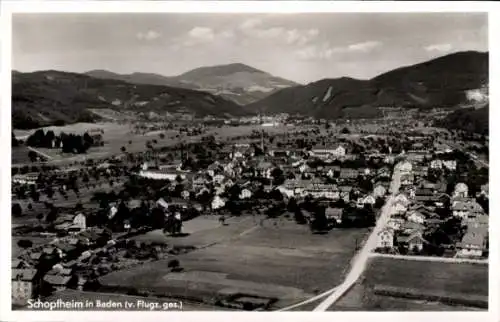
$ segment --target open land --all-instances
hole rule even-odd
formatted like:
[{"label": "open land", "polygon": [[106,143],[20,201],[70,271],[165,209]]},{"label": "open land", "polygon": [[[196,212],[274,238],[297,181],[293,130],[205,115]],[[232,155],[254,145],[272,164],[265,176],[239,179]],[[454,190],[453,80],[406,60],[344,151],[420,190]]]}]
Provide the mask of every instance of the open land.
[{"label": "open land", "polygon": [[[222,294],[240,293],[280,299],[276,304],[277,308],[304,299],[322,291],[326,285],[334,285],[340,282],[354,252],[356,239],[360,241],[367,234],[367,229],[333,230],[327,235],[314,235],[306,228],[287,221],[280,221],[276,226],[270,221],[266,221],[261,227],[258,219],[248,218],[231,220],[227,226],[214,227],[210,220],[200,218],[210,227],[194,231],[187,237],[170,237],[169,242],[179,246],[192,246],[202,248],[177,257],[184,269],[182,273],[171,273],[166,261],[160,261],[127,270],[114,272],[101,278],[100,283],[106,288],[119,287],[141,289],[150,289],[153,284],[154,294],[181,297],[188,293],[192,296],[196,294],[207,302]],[[159,242],[161,238],[169,239],[157,233],[153,232],[135,238],[141,241]]]},{"label": "open land", "polygon": [[[346,310],[357,310],[386,311],[393,310],[416,311],[438,311],[479,310],[482,308],[457,303],[453,303],[453,298],[460,298],[476,299],[487,302],[488,294],[488,265],[481,264],[430,262],[424,261],[420,262],[382,258],[370,259],[370,263],[362,279],[342,298],[329,309],[333,311]],[[400,291],[405,290],[423,298],[405,298],[387,295],[375,294],[374,289],[378,287]],[[446,301],[427,300],[426,297],[434,295],[438,296],[445,294],[452,299],[451,301]]]}]

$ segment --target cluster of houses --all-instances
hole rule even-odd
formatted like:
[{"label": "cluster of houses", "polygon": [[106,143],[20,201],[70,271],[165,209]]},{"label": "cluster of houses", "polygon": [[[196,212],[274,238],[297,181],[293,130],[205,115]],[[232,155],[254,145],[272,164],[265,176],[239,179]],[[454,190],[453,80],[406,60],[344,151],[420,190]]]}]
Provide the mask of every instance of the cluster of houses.
[{"label": "cluster of houses", "polygon": [[[425,180],[424,176],[419,175],[420,168],[408,161],[401,164],[398,169],[402,172],[401,179],[400,193],[394,198],[394,205],[395,212],[388,221],[386,227],[378,234],[378,248],[385,251],[403,249],[416,254],[420,253],[428,242],[424,237],[425,233],[439,226],[451,218],[458,219],[466,230],[460,241],[454,245],[448,245],[453,251],[453,256],[460,257],[481,257],[488,253],[488,215],[476,200],[476,196],[469,195],[468,187],[464,182],[457,183],[451,196],[446,193],[447,189],[445,182],[432,183]],[[437,165],[446,167],[451,170],[456,168],[456,162],[437,162],[433,161],[429,162],[433,168]],[[483,185],[480,194],[487,196],[488,192],[488,185]],[[449,214],[444,219],[442,213]]]}]

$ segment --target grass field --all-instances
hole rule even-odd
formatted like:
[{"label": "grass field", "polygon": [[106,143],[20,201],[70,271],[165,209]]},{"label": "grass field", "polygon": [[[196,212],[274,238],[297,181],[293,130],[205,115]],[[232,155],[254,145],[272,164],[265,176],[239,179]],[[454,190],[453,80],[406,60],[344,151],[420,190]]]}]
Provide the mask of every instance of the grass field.
[{"label": "grass field", "polygon": [[371,260],[363,279],[357,284],[329,310],[335,311],[357,309],[379,311],[401,310],[410,311],[436,311],[481,310],[471,306],[447,304],[443,302],[404,298],[373,294],[373,286],[393,287],[417,291],[423,294],[444,294],[451,297],[455,296],[469,298],[488,297],[488,266],[479,264],[430,262],[422,261],[408,261],[396,259],[376,258]]},{"label": "grass field", "polygon": [[101,284],[110,287],[114,285],[142,289],[152,289],[169,296],[182,296],[207,298],[212,299],[223,294],[242,293],[277,298],[276,308],[297,302],[340,283],[354,253],[357,238],[360,242],[368,230],[335,230],[327,235],[314,235],[306,228],[289,221],[281,221],[275,225],[267,220],[261,227],[259,219],[250,217],[229,219],[227,226],[213,227],[209,220],[204,219],[206,230],[199,227],[186,237],[165,237],[156,232],[137,237],[140,241],[163,241],[169,244],[199,247],[195,251],[177,256],[184,270],[182,273],[170,273],[167,260],[150,263],[127,270],[114,272],[100,278]]}]

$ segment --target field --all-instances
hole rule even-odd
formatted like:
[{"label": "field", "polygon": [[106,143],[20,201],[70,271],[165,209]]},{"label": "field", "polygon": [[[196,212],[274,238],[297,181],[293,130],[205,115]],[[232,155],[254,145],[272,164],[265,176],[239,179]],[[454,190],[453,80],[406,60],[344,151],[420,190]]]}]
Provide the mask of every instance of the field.
[{"label": "field", "polygon": [[377,294],[373,293],[373,287],[381,287],[392,288],[422,294],[422,296],[437,295],[445,295],[452,298],[472,300],[476,299],[485,300],[488,295],[488,266],[479,264],[431,262],[423,261],[411,261],[381,258],[372,259],[364,275],[364,279],[349,291],[331,310],[355,309],[376,310],[393,310],[434,311],[457,310],[478,310],[479,308],[457,304],[446,303],[421,299],[411,299]]},{"label": "field", "polygon": [[282,307],[312,296],[340,283],[354,253],[357,239],[360,243],[368,230],[335,230],[326,235],[313,235],[307,227],[299,226],[290,221],[284,220],[275,222],[267,220],[261,224],[258,218],[247,217],[230,219],[227,226],[214,226],[208,218],[204,219],[207,229],[191,229],[192,233],[185,237],[166,237],[154,232],[138,237],[140,241],[164,241],[169,244],[198,247],[195,251],[177,256],[184,271],[172,274],[167,266],[169,259],[147,264],[127,270],[114,272],[101,278],[100,283],[108,288],[118,287],[150,290],[156,295],[196,298],[209,302],[221,296],[239,293],[278,299],[275,307]]}]

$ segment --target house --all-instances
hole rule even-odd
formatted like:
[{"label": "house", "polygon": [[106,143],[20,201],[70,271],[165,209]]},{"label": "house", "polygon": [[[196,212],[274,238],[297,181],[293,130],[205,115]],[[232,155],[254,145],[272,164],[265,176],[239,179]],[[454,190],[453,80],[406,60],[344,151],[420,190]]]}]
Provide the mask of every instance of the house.
[{"label": "house", "polygon": [[414,232],[419,232],[423,234],[425,227],[423,224],[420,224],[415,222],[409,221],[405,221],[401,227],[401,232],[402,230],[403,234],[411,234]]},{"label": "house", "polygon": [[213,177],[213,181],[218,184],[220,184],[224,181],[225,177],[225,176],[221,174],[218,174]]},{"label": "house", "polygon": [[392,230],[397,231],[401,229],[403,225],[406,221],[405,217],[402,215],[396,215],[398,214],[391,216],[387,223],[387,227],[391,228]]},{"label": "house", "polygon": [[411,251],[415,251],[418,252],[422,251],[424,243],[426,243],[422,236],[422,231],[416,231],[418,230],[408,233],[404,233],[397,236],[397,244],[406,248]]},{"label": "house", "polygon": [[325,215],[327,219],[333,221],[337,224],[341,224],[342,222],[342,217],[343,209],[339,208],[335,208],[329,207],[325,209]]},{"label": "house", "polygon": [[377,248],[392,248],[394,245],[394,232],[395,231],[390,228],[386,228],[384,229],[378,233],[377,237]]},{"label": "house", "polygon": [[62,275],[54,273],[50,274],[46,274],[43,279],[44,282],[52,286],[57,291],[61,291],[67,288],[70,283],[73,279],[73,276],[67,275]]},{"label": "house", "polygon": [[412,211],[407,213],[407,220],[413,222],[420,224],[424,224],[426,219],[426,216],[423,214],[417,211]]},{"label": "house", "polygon": [[251,198],[252,194],[252,192],[248,189],[244,188],[246,189],[242,189],[239,196],[240,199],[247,199]]},{"label": "house", "polygon": [[489,198],[489,185],[487,184],[483,184],[485,185],[481,185],[481,190],[478,194],[478,196],[483,196],[487,198]]},{"label": "house", "polygon": [[340,198],[344,200],[345,202],[349,202],[350,200],[350,194],[353,189],[351,186],[339,186],[338,188],[340,192]]},{"label": "house", "polygon": [[376,185],[373,191],[373,195],[375,198],[384,197],[387,191],[387,190],[384,186],[379,184],[380,185]]},{"label": "house", "polygon": [[430,168],[435,169],[441,169],[443,166],[443,162],[441,160],[437,159],[436,160],[432,160],[430,164]]},{"label": "house", "polygon": [[197,176],[192,182],[192,189],[196,191],[197,191],[203,188],[207,184],[207,180],[200,176]]},{"label": "house", "polygon": [[225,202],[220,196],[216,195],[212,201],[211,204],[211,208],[214,210],[216,210],[224,207],[225,206]]},{"label": "house", "polygon": [[11,272],[11,284],[12,290],[11,294],[12,304],[22,306],[26,305],[28,300],[36,298],[38,294],[40,285],[37,270],[32,268],[27,268],[21,269],[13,268]]},{"label": "house", "polygon": [[456,160],[444,160],[443,162],[442,160],[443,167],[447,168],[448,170],[452,170],[452,171],[456,170],[457,166],[457,164]]},{"label": "house", "polygon": [[412,173],[412,163],[408,161],[404,161],[400,163],[396,166],[396,168],[399,172],[400,171],[401,174],[408,174]]},{"label": "house", "polygon": [[468,188],[466,184],[464,183],[458,183],[455,187],[453,195],[453,197],[458,198],[468,198]]},{"label": "house", "polygon": [[401,193],[395,197],[395,203],[399,203],[405,206],[405,207],[410,203],[408,198],[405,194]]},{"label": "house", "polygon": [[471,219],[484,214],[484,210],[475,200],[467,199],[466,201],[458,200],[453,202],[451,207],[453,214],[453,216],[462,218],[463,219]]},{"label": "house", "polygon": [[467,218],[464,222],[465,225],[467,225],[468,229],[485,229],[487,232],[488,228],[489,220],[489,216],[484,214],[477,216],[473,218]]},{"label": "house", "polygon": [[483,253],[486,249],[487,243],[487,230],[472,230],[466,232],[463,237],[461,242],[457,244],[458,251],[456,255],[458,257],[481,257]]},{"label": "house", "polygon": [[358,207],[362,208],[366,205],[370,205],[372,206],[375,204],[376,200],[372,195],[367,195],[369,196],[359,198],[357,202],[358,206]]},{"label": "house", "polygon": [[422,203],[431,202],[434,200],[434,192],[432,189],[424,188],[417,188],[415,192],[415,200]]},{"label": "house", "polygon": [[359,172],[355,169],[346,168],[342,168],[340,171],[340,173],[339,178],[345,180],[355,179],[358,178],[359,174]]},{"label": "house", "polygon": [[413,185],[415,178],[413,173],[404,173],[406,174],[402,174],[400,180],[402,186],[406,186]]},{"label": "house", "polygon": [[73,220],[73,227],[77,228],[81,230],[85,230],[87,228],[86,223],[86,217],[84,214],[80,213],[78,214],[77,214]]}]

